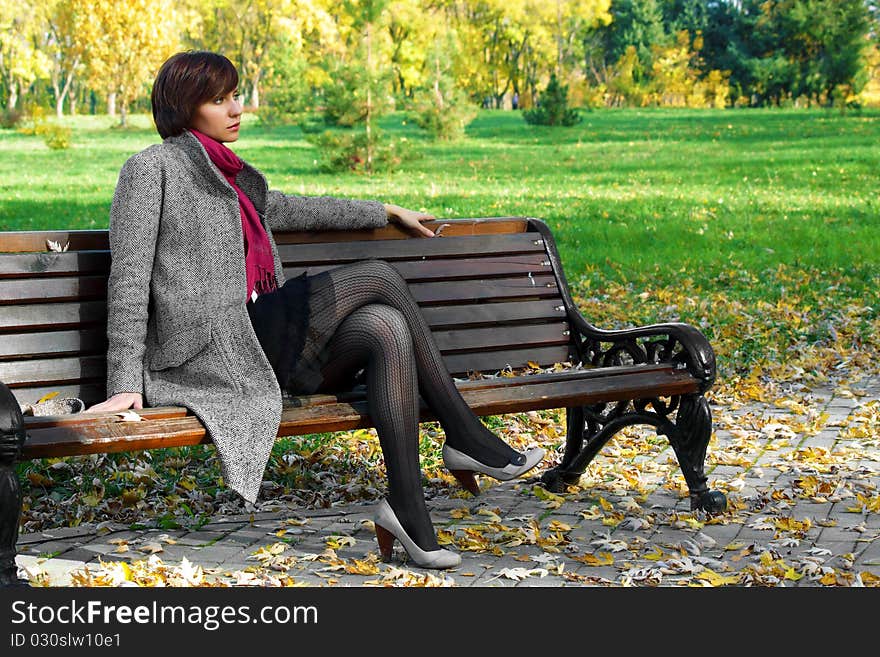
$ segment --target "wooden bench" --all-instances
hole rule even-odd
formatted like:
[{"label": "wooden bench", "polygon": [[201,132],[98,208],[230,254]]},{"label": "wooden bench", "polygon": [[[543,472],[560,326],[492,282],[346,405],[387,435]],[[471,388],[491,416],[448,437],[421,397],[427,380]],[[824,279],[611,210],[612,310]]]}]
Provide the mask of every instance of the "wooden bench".
[{"label": "wooden bench", "polygon": [[[676,322],[617,331],[597,330],[574,307],[550,229],[542,220],[531,218],[486,218],[427,223],[433,230],[445,222],[440,238],[411,238],[394,226],[362,232],[275,233],[287,278],[368,258],[386,259],[406,278],[431,327],[450,372],[458,379],[463,396],[479,416],[566,407],[567,441],[561,462],[541,476],[545,486],[556,492],[577,481],[595,454],[619,429],[632,424],[650,424],[672,444],[690,492],[691,507],[713,513],[726,509],[725,495],[707,488],[703,462],[711,433],[711,416],[704,394],[715,378],[714,350],[696,328]],[[148,422],[122,422],[114,413],[21,417],[19,403],[34,403],[48,392],[83,399],[88,406],[106,398],[106,284],[111,260],[106,229],[69,231],[0,232],[0,576],[5,583],[15,582],[15,550],[21,510],[21,491],[14,465],[19,460],[193,445],[210,442],[200,421],[184,407],[145,408],[140,413]],[[285,399],[279,437],[372,426],[363,390]],[[559,363],[574,365],[562,371],[478,379],[473,373],[495,374],[501,370],[527,368],[531,362],[547,368]],[[50,239],[68,250],[60,252],[48,248]],[[423,404],[422,421],[434,420]]]}]

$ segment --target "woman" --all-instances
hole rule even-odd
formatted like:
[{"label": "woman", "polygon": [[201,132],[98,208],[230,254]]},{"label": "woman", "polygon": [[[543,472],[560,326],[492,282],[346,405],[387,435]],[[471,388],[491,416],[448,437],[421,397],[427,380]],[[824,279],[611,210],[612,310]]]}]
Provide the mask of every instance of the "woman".
[{"label": "woman", "polygon": [[382,227],[391,221],[420,236],[434,236],[421,222],[433,217],[393,205],[324,197],[296,197],[269,190],[265,177],[223,145],[238,140],[242,107],[237,94],[238,73],[227,57],[212,52],[192,51],[175,54],[160,68],[151,95],[153,117],[163,142],[134,155],[123,165],[112,204],[110,222],[111,271],[108,283],[108,399],[87,411],[120,411],[145,405],[186,405],[202,420],[220,455],[226,484],[251,503],[256,501],[262,477],[281,420],[281,390],[296,394],[345,389],[365,369],[369,409],[380,439],[389,481],[389,495],[379,506],[375,522],[381,554],[387,561],[396,537],[417,564],[441,569],[459,564],[459,555],[439,548],[425,504],[418,459],[418,404],[420,391],[445,429],[444,462],[465,485],[474,487],[474,471],[508,481],[539,464],[543,449],[520,455],[483,426],[462,399],[446,369],[422,315],[399,273],[384,261],[370,260],[286,281],[271,230],[361,229]]}]

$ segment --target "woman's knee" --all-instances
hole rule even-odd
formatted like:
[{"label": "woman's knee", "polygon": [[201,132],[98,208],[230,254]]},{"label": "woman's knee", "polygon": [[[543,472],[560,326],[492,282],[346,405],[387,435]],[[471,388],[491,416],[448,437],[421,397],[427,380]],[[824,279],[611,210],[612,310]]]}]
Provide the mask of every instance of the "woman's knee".
[{"label": "woman's knee", "polygon": [[367,323],[372,340],[376,348],[384,352],[391,350],[404,351],[408,353],[412,351],[412,338],[408,324],[402,312],[392,306],[381,304],[369,304],[354,311],[360,316],[362,321]]},{"label": "woman's knee", "polygon": [[384,280],[400,282],[406,284],[405,280],[395,267],[385,260],[375,258],[366,260],[360,263],[363,267],[366,276],[375,276]]}]

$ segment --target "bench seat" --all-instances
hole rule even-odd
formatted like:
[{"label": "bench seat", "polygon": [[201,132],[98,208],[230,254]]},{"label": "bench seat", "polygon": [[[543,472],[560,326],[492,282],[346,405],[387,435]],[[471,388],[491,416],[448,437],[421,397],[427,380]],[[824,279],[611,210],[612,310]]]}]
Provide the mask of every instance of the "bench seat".
[{"label": "bench seat", "polygon": [[[587,404],[655,396],[661,391],[665,395],[678,395],[696,392],[699,384],[686,371],[658,365],[642,365],[467,381],[456,384],[464,398],[477,415],[494,415],[566,407],[573,404]],[[136,411],[144,420],[140,422],[125,421],[119,414],[108,413],[37,417],[24,417],[24,424],[28,438],[22,450],[21,459],[56,457],[209,444],[210,440],[198,418],[183,407],[154,407]],[[291,436],[372,427],[364,390],[332,395],[326,394],[285,398],[278,436]],[[436,420],[426,406],[422,404],[420,422]]]}]

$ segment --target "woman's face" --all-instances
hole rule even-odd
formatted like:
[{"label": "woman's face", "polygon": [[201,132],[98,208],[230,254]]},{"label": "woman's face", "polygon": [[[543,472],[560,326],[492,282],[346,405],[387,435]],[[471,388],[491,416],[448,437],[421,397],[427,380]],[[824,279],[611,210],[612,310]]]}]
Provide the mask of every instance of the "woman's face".
[{"label": "woman's face", "polygon": [[239,94],[237,89],[224,95],[213,98],[201,104],[196,110],[193,117],[191,127],[208,136],[220,142],[233,142],[238,139],[242,105],[239,99]]}]

